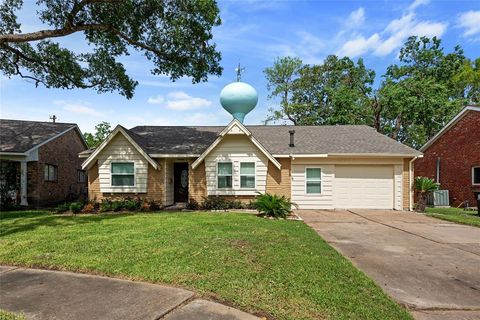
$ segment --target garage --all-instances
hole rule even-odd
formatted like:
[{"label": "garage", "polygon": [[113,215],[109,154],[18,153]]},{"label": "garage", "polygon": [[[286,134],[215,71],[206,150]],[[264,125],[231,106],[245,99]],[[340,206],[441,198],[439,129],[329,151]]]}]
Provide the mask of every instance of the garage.
[{"label": "garage", "polygon": [[362,165],[335,165],[334,191],[333,194],[335,208],[360,208],[383,209],[390,209],[394,208],[394,166],[390,165]]}]

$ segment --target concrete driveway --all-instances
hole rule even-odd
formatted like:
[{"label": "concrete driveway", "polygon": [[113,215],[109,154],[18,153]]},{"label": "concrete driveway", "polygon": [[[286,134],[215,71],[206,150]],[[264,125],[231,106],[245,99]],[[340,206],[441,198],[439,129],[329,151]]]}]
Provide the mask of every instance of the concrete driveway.
[{"label": "concrete driveway", "polygon": [[480,228],[465,226],[444,221],[409,212],[378,210],[345,210],[339,211],[301,210],[296,212],[330,244],[368,275],[394,299],[408,308],[416,319],[463,319],[467,320],[480,319]]}]

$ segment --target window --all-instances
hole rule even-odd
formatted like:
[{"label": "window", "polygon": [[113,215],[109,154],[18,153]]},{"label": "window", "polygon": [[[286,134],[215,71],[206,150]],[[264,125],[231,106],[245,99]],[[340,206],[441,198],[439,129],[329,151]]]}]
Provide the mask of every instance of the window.
[{"label": "window", "polygon": [[255,188],[255,163],[253,162],[243,162],[245,163],[240,163],[240,187],[243,188]]},{"label": "window", "polygon": [[134,162],[119,162],[117,163],[111,163],[111,182],[112,186],[135,186],[134,166]]},{"label": "window", "polygon": [[472,170],[472,184],[478,185],[476,184],[479,184],[480,186],[480,167],[473,167]]},{"label": "window", "polygon": [[80,183],[85,183],[87,179],[86,172],[83,170],[77,170],[77,182]]},{"label": "window", "polygon": [[218,172],[217,176],[218,180],[217,185],[218,183],[218,188],[232,188],[232,163],[230,162],[219,162],[218,165]]},{"label": "window", "polygon": [[320,194],[321,192],[321,168],[306,168],[306,193],[309,194]]},{"label": "window", "polygon": [[44,181],[57,181],[57,175],[58,167],[54,165],[46,164],[44,167]]}]

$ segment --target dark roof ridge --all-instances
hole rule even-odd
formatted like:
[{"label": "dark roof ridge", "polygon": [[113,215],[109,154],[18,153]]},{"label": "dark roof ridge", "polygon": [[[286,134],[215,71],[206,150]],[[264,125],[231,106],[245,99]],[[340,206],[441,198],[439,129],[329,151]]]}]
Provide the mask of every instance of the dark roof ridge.
[{"label": "dark roof ridge", "polygon": [[40,123],[49,124],[58,125],[56,124],[63,125],[68,125],[77,126],[77,124],[76,123],[64,122],[59,122],[41,121],[31,120],[27,120],[11,119],[1,118],[0,121],[12,121],[21,122]]}]

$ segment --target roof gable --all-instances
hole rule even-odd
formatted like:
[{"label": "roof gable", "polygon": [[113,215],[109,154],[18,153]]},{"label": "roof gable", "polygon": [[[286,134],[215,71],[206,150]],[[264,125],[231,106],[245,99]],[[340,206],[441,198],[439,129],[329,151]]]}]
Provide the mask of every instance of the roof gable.
[{"label": "roof gable", "polygon": [[104,148],[109,145],[110,142],[119,134],[123,135],[128,141],[156,170],[158,168],[158,164],[148,155],[142,147],[138,137],[135,141],[130,135],[131,133],[126,129],[119,125],[117,126],[111,133],[95,150],[82,164],[82,169],[85,169],[91,166],[92,163],[97,157]]},{"label": "roof gable", "polygon": [[236,119],[233,119],[230,123],[219,135],[217,139],[192,163],[192,168],[195,169],[216,146],[223,140],[225,136],[230,135],[246,135],[250,140],[279,170],[281,167],[281,165],[256,138],[252,136],[251,132],[242,124]]},{"label": "roof gable", "polygon": [[468,106],[463,109],[446,125],[431,139],[423,146],[420,149],[420,151],[424,152],[432,145],[442,136],[462,119],[470,112],[480,112],[480,107],[472,106]]},{"label": "roof gable", "polygon": [[72,123],[59,123],[3,119],[0,119],[0,153],[17,153],[21,154],[30,152],[68,132],[71,130],[76,130],[84,146],[87,147],[80,130],[76,124]]}]

